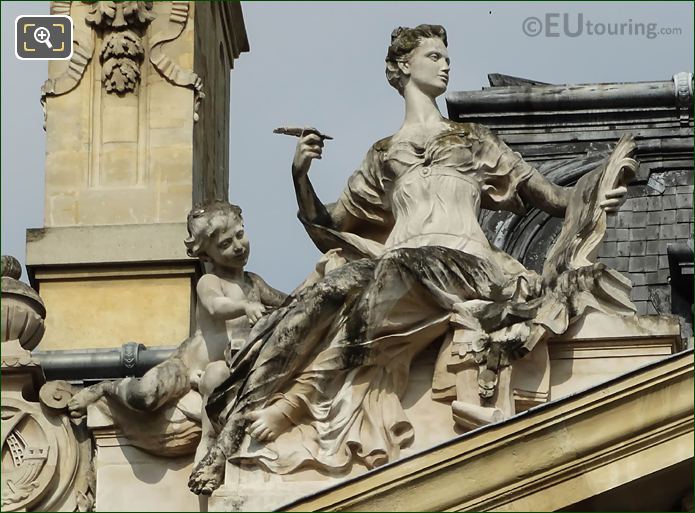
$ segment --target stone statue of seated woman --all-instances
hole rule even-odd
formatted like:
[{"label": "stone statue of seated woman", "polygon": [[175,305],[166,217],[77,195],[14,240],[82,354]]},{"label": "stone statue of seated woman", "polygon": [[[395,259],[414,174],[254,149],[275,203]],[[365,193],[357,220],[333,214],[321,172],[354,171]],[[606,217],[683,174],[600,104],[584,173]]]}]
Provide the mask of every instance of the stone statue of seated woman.
[{"label": "stone statue of seated woman", "polygon": [[[481,124],[450,122],[440,114],[435,99],[446,91],[449,73],[446,31],[439,25],[424,25],[394,30],[386,59],[386,78],[405,100],[405,118],[396,133],[375,143],[335,204],[324,205],[318,198],[308,177],[311,161],[321,158],[324,138],[308,128],[298,142],[292,168],[300,219],[316,246],[327,255],[323,273],[292,294],[285,304],[255,324],[245,344],[231,362],[230,375],[209,399],[206,412],[221,432],[191,475],[189,486],[194,493],[209,494],[222,483],[226,462],[257,465],[269,472],[284,474],[308,467],[333,475],[346,472],[355,461],[369,468],[393,461],[417,436],[401,402],[414,357],[454,327],[465,335],[440,354],[447,372],[466,377],[453,383],[465,388],[454,405],[453,420],[467,426],[497,420],[513,414],[503,393],[506,368],[552,333],[561,333],[587,308],[629,310],[629,282],[611,270],[590,261],[605,226],[605,211],[619,207],[626,190],[622,183],[636,163],[628,157],[634,147],[629,139],[621,142],[610,160],[571,189],[555,186]],[[565,219],[565,228],[547,261],[548,270],[540,276],[488,242],[477,220],[481,208],[502,209],[523,214],[530,205]]]}]

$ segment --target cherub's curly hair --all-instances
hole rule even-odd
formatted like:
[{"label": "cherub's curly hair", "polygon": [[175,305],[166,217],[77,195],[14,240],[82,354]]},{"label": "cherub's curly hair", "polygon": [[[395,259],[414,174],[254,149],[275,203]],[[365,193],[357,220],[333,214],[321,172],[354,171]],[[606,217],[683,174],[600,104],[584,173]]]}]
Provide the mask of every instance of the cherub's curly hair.
[{"label": "cherub's curly hair", "polygon": [[189,237],[184,240],[187,250],[187,254],[192,257],[203,257],[207,256],[205,252],[206,245],[214,233],[221,228],[225,227],[230,217],[243,223],[242,212],[240,207],[226,201],[216,200],[195,206],[189,213],[187,219],[187,226]]},{"label": "cherub's curly hair", "polygon": [[423,39],[432,38],[438,38],[442,40],[445,46],[447,46],[447,36],[446,31],[443,26],[437,25],[421,24],[414,28],[400,27],[394,29],[391,35],[391,41],[385,61],[386,63],[386,76],[390,85],[397,89],[402,96],[405,86],[405,78],[398,65],[399,62],[407,62],[411,52],[417,48]]}]

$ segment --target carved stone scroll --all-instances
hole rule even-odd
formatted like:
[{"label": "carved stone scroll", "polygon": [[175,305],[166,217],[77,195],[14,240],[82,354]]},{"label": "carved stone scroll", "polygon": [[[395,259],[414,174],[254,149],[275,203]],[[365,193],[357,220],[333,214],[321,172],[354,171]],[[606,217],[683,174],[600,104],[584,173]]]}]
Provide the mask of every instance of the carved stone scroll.
[{"label": "carved stone scroll", "polygon": [[180,36],[184,29],[187,22],[189,11],[189,1],[172,1],[171,10],[168,20],[164,23],[154,22],[152,28],[153,34],[150,38],[150,61],[161,75],[174,85],[190,88],[195,91],[194,102],[194,120],[199,121],[198,111],[200,104],[205,95],[202,90],[203,86],[202,79],[192,70],[185,69],[175,63],[171,59],[164,51],[164,43],[172,41]]}]

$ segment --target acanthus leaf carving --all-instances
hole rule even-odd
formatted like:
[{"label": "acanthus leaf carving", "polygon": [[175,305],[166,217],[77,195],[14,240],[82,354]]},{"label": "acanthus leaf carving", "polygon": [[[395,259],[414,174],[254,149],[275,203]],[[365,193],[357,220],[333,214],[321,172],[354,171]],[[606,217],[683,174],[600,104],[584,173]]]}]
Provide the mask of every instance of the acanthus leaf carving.
[{"label": "acanthus leaf carving", "polygon": [[102,68],[102,82],[107,92],[121,94],[134,91],[141,78],[140,65],[144,57],[144,49],[140,37],[130,30],[108,34],[102,46],[101,56]]}]

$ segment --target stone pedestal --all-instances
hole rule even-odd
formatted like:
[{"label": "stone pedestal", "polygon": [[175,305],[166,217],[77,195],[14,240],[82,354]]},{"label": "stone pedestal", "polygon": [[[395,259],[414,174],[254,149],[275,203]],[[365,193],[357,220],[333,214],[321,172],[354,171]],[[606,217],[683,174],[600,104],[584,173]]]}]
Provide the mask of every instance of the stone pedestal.
[{"label": "stone pedestal", "polygon": [[118,432],[108,428],[93,428],[91,432],[95,442],[95,472],[97,483],[96,502],[100,511],[204,511],[200,506],[206,502],[189,491],[187,483],[193,464],[193,457],[160,458],[147,453],[129,444],[128,440],[120,436]]},{"label": "stone pedestal", "polygon": [[51,61],[48,79],[42,89],[47,129],[44,228],[27,232],[27,261],[32,284],[42,292],[52,317],[41,349],[115,346],[132,339],[152,345],[176,344],[189,334],[194,305],[191,300],[196,272],[195,263],[184,254],[185,216],[195,202],[227,197],[228,171],[230,70],[236,57],[249,49],[239,3],[170,1],[149,3],[51,2],[52,14],[70,14],[74,23],[74,52],[71,61]]},{"label": "stone pedestal", "polygon": [[565,334],[552,340],[548,344],[550,361],[550,399],[554,400],[580,391],[670,355],[680,349],[680,328],[677,316],[609,316],[595,312],[591,312],[569,328]]},{"label": "stone pedestal", "polygon": [[[308,469],[283,476],[266,472],[260,469],[227,464],[225,484],[209,498],[199,499],[188,491],[187,484],[194,457],[159,458],[134,447],[95,407],[89,407],[88,424],[97,446],[94,464],[97,478],[97,501],[100,510],[263,511],[281,508],[293,501],[365,474],[368,470],[360,465],[354,465],[348,474],[330,476]],[[590,312],[565,334],[538,346],[514,367],[511,381],[517,414],[533,406],[558,399],[610,380],[662,359],[673,353],[680,344],[678,318],[666,316],[610,316]],[[411,369],[409,386],[403,399],[406,413],[415,430],[415,443],[401,452],[401,459],[415,456],[461,436],[465,433],[453,423],[450,403],[432,400],[432,380],[439,348],[434,345],[416,357]],[[139,501],[135,505],[128,497],[136,493]],[[118,490],[129,490],[128,496]]]},{"label": "stone pedestal", "polygon": [[[561,398],[599,384],[659,360],[675,352],[680,340],[678,318],[668,316],[610,316],[590,312],[564,335],[539,345],[513,368],[511,383],[517,414],[535,405]],[[265,472],[256,468],[240,468],[228,463],[226,472],[225,485],[214,493],[208,503],[208,511],[257,511],[281,509],[291,502],[366,473],[367,469],[355,464],[349,474],[338,476],[327,476],[313,470],[306,470],[283,476]],[[451,405],[432,399],[431,391],[437,348],[431,347],[417,357],[413,363],[408,389],[403,401],[408,419],[412,422],[415,433],[414,444],[401,452],[401,459],[421,453],[464,434],[453,422]]]},{"label": "stone pedestal", "polygon": [[42,228],[28,231],[27,263],[34,286],[39,289],[51,313],[46,320],[46,334],[40,346],[41,350],[93,348],[109,348],[134,340],[149,346],[173,346],[184,340],[193,329],[195,312],[194,284],[202,271],[198,260],[187,257],[183,241],[187,234],[184,223],[162,223],[158,224]]}]

